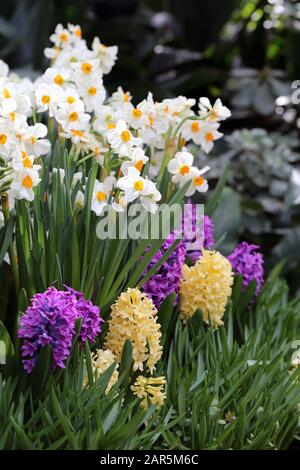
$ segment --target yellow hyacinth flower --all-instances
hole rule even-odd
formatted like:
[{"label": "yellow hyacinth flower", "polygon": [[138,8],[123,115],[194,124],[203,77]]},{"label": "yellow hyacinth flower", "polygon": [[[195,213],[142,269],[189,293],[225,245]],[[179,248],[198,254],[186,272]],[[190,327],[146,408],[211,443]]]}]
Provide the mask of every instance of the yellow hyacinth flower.
[{"label": "yellow hyacinth flower", "polygon": [[161,357],[162,353],[162,348],[160,344],[161,333],[159,324],[156,317],[157,310],[149,297],[136,288],[130,288],[125,292],[123,292],[112,307],[111,319],[109,321],[109,329],[105,341],[105,346],[111,350],[115,355],[118,363],[121,359],[124,344],[128,338],[131,342],[133,349],[134,370],[144,370],[145,365],[149,368],[151,372],[155,369],[156,364]]},{"label": "yellow hyacinth flower", "polygon": [[147,378],[141,375],[137,377],[135,383],[131,387],[132,391],[138,398],[142,399],[141,406],[147,410],[149,404],[149,400],[153,405],[160,407],[163,405],[166,395],[163,388],[166,381],[164,376],[153,378],[155,377],[151,377]]},{"label": "yellow hyacinth flower", "polygon": [[201,310],[203,314],[203,318],[206,323],[212,322],[215,327],[223,324],[222,320],[228,300],[231,295],[233,280],[233,273],[231,264],[221,253],[214,251],[203,250],[201,256],[194,266],[190,267],[183,265],[183,276],[180,285],[181,301],[180,314],[180,318],[185,321],[192,317],[197,309]]},{"label": "yellow hyacinth flower", "polygon": [[[92,366],[95,377],[97,380],[115,361],[116,363],[116,358],[114,354],[109,349],[105,350],[101,349],[97,349],[95,353],[92,354]],[[117,363],[109,381],[104,394],[108,394],[113,385],[116,383],[119,377],[119,373],[118,370],[119,366]],[[84,379],[84,386],[88,385],[88,380],[87,375]]]}]

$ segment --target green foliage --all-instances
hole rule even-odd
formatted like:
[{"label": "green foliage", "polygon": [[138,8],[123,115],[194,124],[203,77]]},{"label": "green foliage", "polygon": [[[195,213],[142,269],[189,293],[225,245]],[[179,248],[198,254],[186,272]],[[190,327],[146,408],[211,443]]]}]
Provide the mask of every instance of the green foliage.
[{"label": "green foliage", "polygon": [[225,161],[230,158],[232,162],[232,172],[230,176],[230,183],[234,186],[238,188],[239,192],[248,195],[258,203],[266,214],[275,214],[286,209],[290,209],[294,201],[291,194],[292,190],[291,176],[294,168],[294,164],[300,161],[300,155],[297,151],[299,142],[296,136],[285,136],[276,132],[268,133],[263,129],[256,129],[250,130],[244,129],[234,131],[231,135],[226,137],[226,141],[229,147],[229,152],[222,157]]},{"label": "green foliage", "polygon": [[[241,283],[237,280],[232,299],[224,318],[225,324],[217,330],[203,324],[201,312],[197,312],[187,324],[183,324],[173,312],[173,298],[166,299],[159,312],[163,333],[164,355],[157,368],[157,375],[165,375],[167,379],[167,398],[162,408],[156,409],[152,406],[146,410],[139,408],[139,400],[133,397],[130,386],[135,376],[130,377],[131,345],[126,342],[119,371],[119,379],[109,392],[104,392],[115,367],[111,366],[100,378],[94,378],[89,365],[89,349],[71,357],[66,370],[47,376],[44,390],[37,396],[33,395],[32,388],[20,393],[20,385],[17,380],[0,378],[0,448],[5,449],[165,449],[284,449],[289,446],[298,428],[300,384],[300,368],[290,369],[289,365],[293,351],[293,341],[300,336],[300,300],[289,301],[287,284],[278,277],[279,267],[267,281],[257,302],[241,308]],[[36,380],[43,376],[41,368],[37,373]]]},{"label": "green foliage", "polygon": [[300,301],[288,302],[286,283],[275,276],[266,283],[257,305],[244,309],[244,314],[238,309],[239,297],[228,307],[224,326],[215,331],[203,327],[199,311],[186,326],[177,323],[169,354],[165,359],[168,383],[168,398],[163,413],[172,406],[178,420],[174,428],[163,433],[164,441],[162,445],[167,448],[186,449],[249,449],[286,448],[291,442],[298,424],[298,410],[300,384],[299,380],[300,370],[289,373],[288,366],[292,353],[292,342],[295,332],[300,335]]},{"label": "green foliage", "polygon": [[231,76],[227,84],[227,90],[232,96],[231,101],[232,105],[238,110],[245,110],[254,112],[263,116],[271,116],[275,111],[275,101],[278,96],[289,95],[290,91],[290,86],[284,79],[284,74],[280,71],[266,67],[262,70],[246,69],[241,68],[232,71]]},{"label": "green foliage", "polygon": [[[44,171],[41,183],[37,189],[35,200],[29,205],[19,200],[7,223],[0,233],[2,242],[0,255],[2,259],[12,241],[13,231],[15,230],[16,253],[18,261],[16,268],[19,283],[16,287],[18,304],[17,309],[24,312],[31,297],[37,292],[41,292],[54,283],[60,289],[65,283],[83,292],[87,298],[92,298],[94,302],[102,307],[109,306],[123,288],[144,283],[147,279],[139,280],[153,255],[159,249],[164,239],[153,240],[150,238],[135,240],[116,234],[116,238],[99,239],[95,230],[100,219],[91,212],[92,187],[100,170],[97,164],[92,166],[87,163],[80,165],[72,159],[72,155],[57,142],[54,148],[52,161]],[[80,183],[75,183],[74,175],[77,170],[82,171],[82,178],[87,177],[86,192],[86,206],[82,209],[78,209],[75,204],[75,199]],[[166,201],[171,206],[182,202],[186,190],[185,186],[173,192]],[[162,234],[165,224],[165,208],[152,217],[162,221]],[[144,255],[142,263],[139,259],[152,241],[151,249]],[[157,270],[164,260],[164,257],[153,267],[153,271]],[[14,336],[16,323],[10,331]],[[149,219],[145,220],[145,224],[149,224]],[[118,215],[115,221],[118,225]],[[50,173],[53,168],[57,170]]]},{"label": "green foliage", "polygon": [[296,267],[298,259],[299,227],[299,164],[300,160],[299,143],[297,136],[293,134],[286,136],[278,132],[269,132],[261,128],[236,130],[230,135],[225,138],[227,146],[225,151],[219,152],[210,159],[211,172],[214,178],[218,178],[230,162],[230,171],[227,181],[231,188],[226,188],[222,195],[219,206],[213,217],[216,227],[216,240],[219,241],[217,246],[224,254],[229,254],[239,239],[247,239],[253,242],[261,244],[269,256],[267,263],[272,267],[284,257],[287,261],[286,267],[289,272]]}]

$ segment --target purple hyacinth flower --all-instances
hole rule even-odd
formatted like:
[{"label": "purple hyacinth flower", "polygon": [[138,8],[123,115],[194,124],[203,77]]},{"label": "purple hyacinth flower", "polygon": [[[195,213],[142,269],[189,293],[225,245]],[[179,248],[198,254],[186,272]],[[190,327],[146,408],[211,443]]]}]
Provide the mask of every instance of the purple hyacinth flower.
[{"label": "purple hyacinth flower", "polygon": [[243,277],[243,287],[244,289],[248,286],[251,281],[256,280],[256,288],[255,295],[258,295],[262,287],[264,280],[264,272],[263,263],[264,265],[263,255],[257,251],[260,247],[258,245],[250,244],[246,242],[242,242],[241,244],[237,245],[232,253],[228,258],[231,263],[233,269],[236,274],[241,274]]},{"label": "purple hyacinth flower", "polygon": [[81,330],[79,336],[79,338],[83,344],[88,340],[92,342],[94,341],[96,336],[100,333],[101,329],[100,323],[105,321],[100,317],[100,310],[98,306],[93,305],[91,301],[85,299],[83,294],[77,291],[70,287],[65,286],[68,292],[74,295],[76,299],[76,308],[78,313],[78,317],[82,318]]},{"label": "purple hyacinth flower", "polygon": [[68,287],[66,291],[60,291],[53,287],[49,287],[44,293],[39,293],[34,295],[29,306],[21,320],[21,325],[17,336],[23,339],[23,343],[21,347],[21,351],[23,358],[22,362],[27,373],[31,373],[36,363],[36,357],[43,346],[50,345],[52,348],[52,353],[53,369],[66,367],[64,363],[69,355],[75,331],[75,323],[78,318],[82,318],[82,326],[80,334],[80,339],[83,344],[87,340],[93,341],[95,337],[100,331],[100,321],[104,321],[100,318],[100,309],[92,304],[90,301],[85,300],[82,294]]},{"label": "purple hyacinth flower", "polygon": [[[158,270],[150,278],[143,286],[142,289],[153,301],[153,302],[158,309],[167,296],[174,292],[176,293],[176,304],[178,301],[178,297],[179,285],[182,274],[182,267],[185,261],[186,249],[184,241],[182,239],[170,255],[162,264]],[[160,250],[156,253],[147,267],[144,273],[145,274],[156,264],[175,241],[176,237],[173,231],[162,245]]]}]

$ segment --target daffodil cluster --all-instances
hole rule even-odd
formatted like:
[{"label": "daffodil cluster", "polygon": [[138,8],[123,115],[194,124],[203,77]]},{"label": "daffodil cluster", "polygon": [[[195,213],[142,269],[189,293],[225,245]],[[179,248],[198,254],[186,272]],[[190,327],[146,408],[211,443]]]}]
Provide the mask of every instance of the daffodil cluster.
[{"label": "daffodil cluster", "polygon": [[50,142],[45,138],[47,134],[47,127],[41,123],[30,123],[29,120],[32,116],[33,98],[33,92],[34,86],[29,79],[21,79],[15,74],[9,73],[9,67],[2,61],[0,61],[0,190],[1,194],[7,193],[11,207],[16,199],[25,199],[32,202],[34,195],[33,187],[37,186],[40,180],[39,171],[42,167],[37,161],[39,157],[48,153],[50,149]]},{"label": "daffodil cluster", "polygon": [[[8,72],[3,64],[0,68],[1,82],[0,116],[5,118],[5,128],[0,130],[0,156],[5,159],[13,146],[16,154],[13,170],[18,172],[11,186],[13,197],[33,200],[33,187],[39,183],[38,166],[33,159],[48,152],[51,146],[44,138],[48,130],[42,123],[36,123],[26,127],[26,118],[32,114],[40,120],[48,118],[51,129],[56,128],[60,137],[71,143],[70,157],[80,166],[81,162],[91,159],[99,163],[100,169],[93,190],[91,210],[99,217],[107,206],[112,206],[115,211],[122,212],[133,201],[140,203],[148,212],[155,213],[162,196],[157,185],[165,171],[169,171],[169,186],[181,186],[190,181],[186,196],[199,192],[206,192],[208,188],[207,180],[203,177],[210,167],[200,169],[195,166],[187,145],[191,142],[201,147],[207,154],[222,135],[219,131],[220,122],[230,116],[230,112],[218,99],[213,106],[207,98],[201,98],[195,111],[196,101],[182,96],[157,102],[149,91],[148,97],[135,105],[131,94],[120,87],[108,97],[104,85],[104,76],[110,72],[116,61],[118,47],[104,45],[97,36],[89,48],[82,35],[80,26],[69,24],[65,27],[59,23],[50,37],[52,46],[45,49],[45,55],[52,62],[45,72],[32,83],[28,80],[6,79]],[[84,179],[78,189],[76,205],[81,208],[84,204]],[[18,146],[12,145],[15,141],[22,143]],[[7,126],[13,131],[8,133]],[[47,113],[43,118],[41,113]]]}]

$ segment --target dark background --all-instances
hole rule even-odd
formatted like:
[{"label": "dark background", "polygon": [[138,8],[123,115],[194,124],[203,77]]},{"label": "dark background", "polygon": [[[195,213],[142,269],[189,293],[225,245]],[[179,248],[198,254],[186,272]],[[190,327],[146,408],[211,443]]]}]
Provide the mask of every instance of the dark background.
[{"label": "dark background", "polygon": [[[117,44],[119,48],[119,60],[106,84],[112,89],[121,83],[126,88],[130,88],[137,100],[143,98],[149,89],[159,98],[182,94],[191,96],[228,94],[228,82],[232,68],[245,72],[250,68],[261,72],[261,83],[271,74],[273,69],[280,69],[288,80],[300,77],[299,32],[289,15],[283,14],[276,23],[272,18],[274,5],[286,4],[286,11],[290,12],[290,4],[294,9],[299,2],[282,0],[142,0],[1,0],[0,13],[0,55],[12,68],[38,70],[43,70],[48,63],[43,54],[44,47],[49,44],[49,36],[59,21],[64,24],[68,22],[81,24],[84,37],[90,42],[95,35],[100,36],[102,41],[110,45]],[[257,114],[269,114],[270,106],[266,99],[266,109]]]}]

